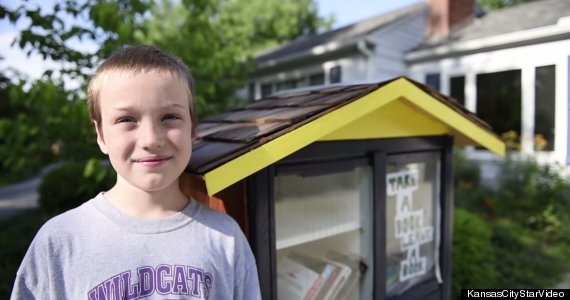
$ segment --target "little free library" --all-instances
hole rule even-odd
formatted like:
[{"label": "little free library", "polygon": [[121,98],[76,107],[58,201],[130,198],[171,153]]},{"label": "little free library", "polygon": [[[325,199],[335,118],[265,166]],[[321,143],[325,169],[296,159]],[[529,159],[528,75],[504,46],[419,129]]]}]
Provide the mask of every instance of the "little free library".
[{"label": "little free library", "polygon": [[402,76],[389,81],[372,84],[324,87],[320,89],[279,94],[200,121],[198,135],[187,172],[194,174],[192,183],[193,197],[232,216],[239,224],[248,238],[257,261],[263,299],[451,299],[451,260],[453,200],[452,157],[453,145],[474,145],[485,148],[501,156],[505,153],[505,146],[488,125],[455,101],[426,86]]}]

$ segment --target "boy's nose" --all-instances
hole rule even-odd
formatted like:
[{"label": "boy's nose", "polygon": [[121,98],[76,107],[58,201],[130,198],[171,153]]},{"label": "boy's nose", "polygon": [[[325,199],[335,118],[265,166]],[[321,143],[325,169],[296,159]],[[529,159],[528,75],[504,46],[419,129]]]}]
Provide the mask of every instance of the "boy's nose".
[{"label": "boy's nose", "polygon": [[164,134],[159,125],[148,122],[147,124],[143,126],[140,138],[141,146],[144,148],[152,149],[159,148],[163,146],[165,142],[165,138]]}]

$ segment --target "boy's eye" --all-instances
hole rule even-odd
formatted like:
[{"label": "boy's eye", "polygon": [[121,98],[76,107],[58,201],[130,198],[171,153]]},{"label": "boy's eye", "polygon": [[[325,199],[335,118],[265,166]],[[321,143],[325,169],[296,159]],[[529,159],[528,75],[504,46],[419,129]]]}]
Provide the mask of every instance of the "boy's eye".
[{"label": "boy's eye", "polygon": [[117,119],[116,123],[123,123],[136,122],[136,120],[132,117],[122,117]]},{"label": "boy's eye", "polygon": [[164,116],[163,119],[164,120],[177,120],[181,118],[174,114],[168,114]]}]

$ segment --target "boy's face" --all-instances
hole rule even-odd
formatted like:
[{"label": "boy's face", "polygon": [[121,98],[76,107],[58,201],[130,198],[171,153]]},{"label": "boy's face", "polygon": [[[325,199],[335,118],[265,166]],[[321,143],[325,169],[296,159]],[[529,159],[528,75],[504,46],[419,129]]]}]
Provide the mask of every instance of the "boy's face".
[{"label": "boy's face", "polygon": [[118,184],[127,183],[136,188],[150,192],[159,191],[177,185],[178,179],[190,160],[192,145],[190,116],[188,95],[185,83],[177,78],[158,72],[125,73],[112,72],[102,80],[99,98],[99,105],[101,112],[101,124],[96,124],[97,140],[102,152],[108,155],[112,164],[118,175]]}]

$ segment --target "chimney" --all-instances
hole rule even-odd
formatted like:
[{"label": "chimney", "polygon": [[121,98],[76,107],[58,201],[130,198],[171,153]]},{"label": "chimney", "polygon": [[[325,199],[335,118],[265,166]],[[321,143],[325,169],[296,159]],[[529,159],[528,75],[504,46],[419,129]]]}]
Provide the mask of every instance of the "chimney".
[{"label": "chimney", "polygon": [[448,35],[451,29],[455,26],[469,20],[473,19],[475,14],[475,0],[429,0],[428,34],[430,37],[439,36],[444,36]]}]

